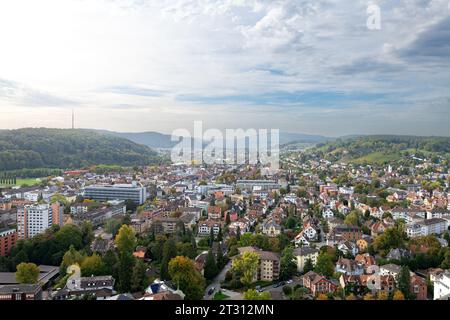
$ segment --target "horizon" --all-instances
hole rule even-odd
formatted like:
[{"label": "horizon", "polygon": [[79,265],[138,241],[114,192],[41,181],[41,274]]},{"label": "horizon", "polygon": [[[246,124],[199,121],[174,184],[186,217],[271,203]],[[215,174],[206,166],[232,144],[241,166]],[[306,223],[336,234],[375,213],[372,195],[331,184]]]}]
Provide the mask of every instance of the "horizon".
[{"label": "horizon", "polygon": [[[335,136],[329,136],[320,134],[313,134],[302,132],[298,132],[286,131],[280,130],[280,134],[294,134],[309,136],[315,136],[325,138],[335,139],[364,137],[383,136],[413,137],[426,138],[450,138],[450,135],[446,136],[442,135],[424,135],[404,134],[384,133],[362,134],[346,134]],[[45,129],[68,130],[83,130],[100,131],[104,131],[113,133],[128,134],[139,134],[150,133],[159,134],[169,136],[173,133],[167,133],[159,131],[120,131],[112,130],[97,128],[82,128],[46,127],[17,127],[19,128],[5,129],[0,127],[0,131],[8,130],[10,131],[28,129]],[[239,128],[227,128],[230,129],[241,129]],[[241,128],[245,130],[248,128]]]}]

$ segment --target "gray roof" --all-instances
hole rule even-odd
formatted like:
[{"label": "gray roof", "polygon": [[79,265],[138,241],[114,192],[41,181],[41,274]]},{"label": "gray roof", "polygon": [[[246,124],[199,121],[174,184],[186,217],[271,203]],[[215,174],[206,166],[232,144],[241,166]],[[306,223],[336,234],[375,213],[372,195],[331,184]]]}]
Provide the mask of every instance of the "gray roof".
[{"label": "gray roof", "polygon": [[307,247],[299,247],[295,249],[294,250],[293,252],[294,256],[304,256],[316,253],[320,252],[319,251],[319,250],[315,248],[306,246]]}]

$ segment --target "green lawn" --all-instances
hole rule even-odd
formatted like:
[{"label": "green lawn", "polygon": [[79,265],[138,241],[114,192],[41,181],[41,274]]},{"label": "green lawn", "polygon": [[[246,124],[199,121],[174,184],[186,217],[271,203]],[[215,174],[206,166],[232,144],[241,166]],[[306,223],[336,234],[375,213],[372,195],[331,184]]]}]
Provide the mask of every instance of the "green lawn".
[{"label": "green lawn", "polygon": [[221,291],[217,291],[219,292],[216,292],[213,298],[213,300],[224,300],[229,298],[229,296],[225,294]]},{"label": "green lawn", "polygon": [[22,179],[18,178],[15,185],[11,184],[5,185],[0,185],[0,187],[6,187],[19,186],[26,185],[30,186],[35,185],[40,183],[40,179],[38,178],[30,178]]}]

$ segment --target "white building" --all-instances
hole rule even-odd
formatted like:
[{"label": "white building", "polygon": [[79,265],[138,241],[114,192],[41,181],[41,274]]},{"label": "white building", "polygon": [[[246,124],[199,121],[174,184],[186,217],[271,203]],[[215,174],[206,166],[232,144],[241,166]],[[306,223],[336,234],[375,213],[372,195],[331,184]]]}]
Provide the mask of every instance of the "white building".
[{"label": "white building", "polygon": [[43,233],[47,229],[53,224],[53,220],[52,207],[47,204],[41,204],[39,205],[27,205],[22,207],[18,207],[17,212],[17,227],[18,235],[19,239],[23,239],[30,238],[38,234]]},{"label": "white building", "polygon": [[426,236],[434,234],[442,234],[447,230],[449,222],[447,220],[438,218],[433,218],[431,219],[427,219],[420,222],[416,224],[409,225],[406,230],[409,237],[413,237]]},{"label": "white building", "polygon": [[450,296],[450,272],[446,271],[436,276],[435,280],[434,281],[434,297],[433,295],[434,300],[443,299],[448,299]]}]

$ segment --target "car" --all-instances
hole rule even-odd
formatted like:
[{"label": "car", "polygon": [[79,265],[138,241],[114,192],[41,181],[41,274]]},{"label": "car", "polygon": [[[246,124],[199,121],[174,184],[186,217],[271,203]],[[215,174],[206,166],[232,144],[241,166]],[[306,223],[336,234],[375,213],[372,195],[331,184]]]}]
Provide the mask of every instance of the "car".
[{"label": "car", "polygon": [[273,285],[273,288],[278,288],[280,285],[280,283],[277,283]]},{"label": "car", "polygon": [[210,295],[215,291],[215,287],[211,287],[208,291],[208,295]]},{"label": "car", "polygon": [[286,283],[288,284],[292,284],[293,282],[293,280],[287,280]]}]

